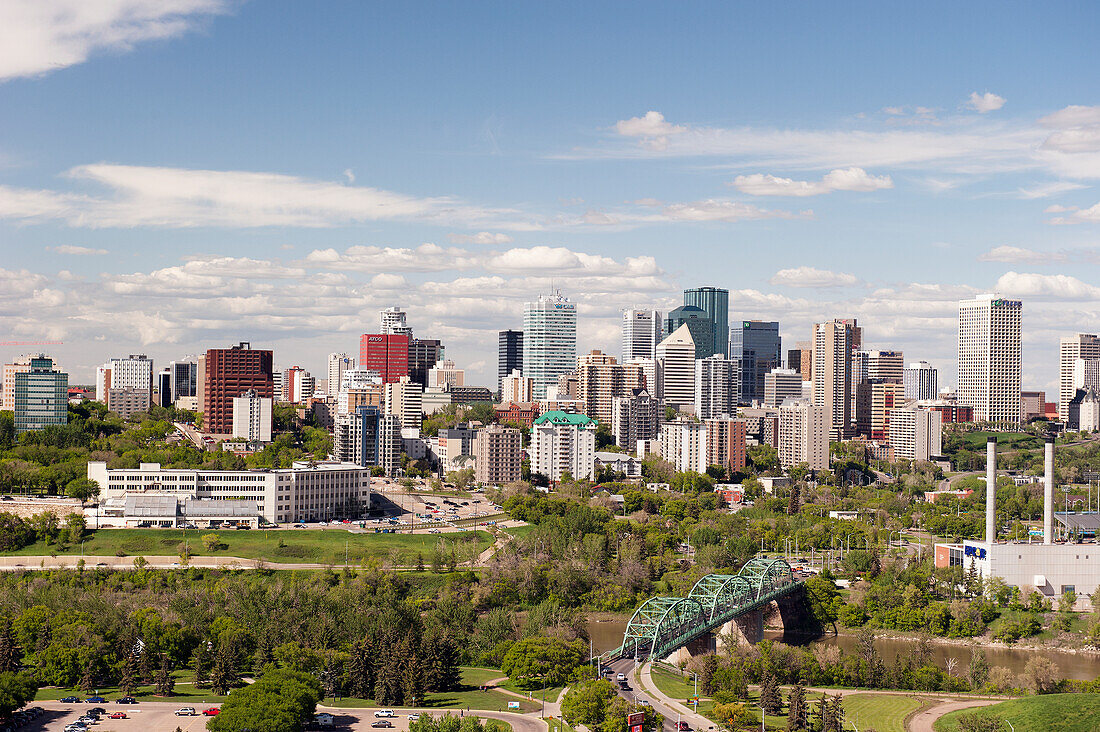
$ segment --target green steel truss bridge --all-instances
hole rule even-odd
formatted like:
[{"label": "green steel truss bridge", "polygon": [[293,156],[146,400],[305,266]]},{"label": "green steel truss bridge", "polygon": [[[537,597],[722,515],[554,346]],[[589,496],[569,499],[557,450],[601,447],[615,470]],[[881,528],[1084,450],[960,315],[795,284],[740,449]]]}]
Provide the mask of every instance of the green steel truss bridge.
[{"label": "green steel truss bridge", "polygon": [[772,601],[799,588],[803,581],[795,579],[790,566],[784,559],[756,558],[749,560],[736,575],[706,575],[696,582],[687,597],[659,596],[650,598],[635,611],[627,626],[622,646],[600,656],[605,662],[624,657],[635,657],[645,660],[660,660],[700,636],[715,630],[739,615],[763,608]]}]

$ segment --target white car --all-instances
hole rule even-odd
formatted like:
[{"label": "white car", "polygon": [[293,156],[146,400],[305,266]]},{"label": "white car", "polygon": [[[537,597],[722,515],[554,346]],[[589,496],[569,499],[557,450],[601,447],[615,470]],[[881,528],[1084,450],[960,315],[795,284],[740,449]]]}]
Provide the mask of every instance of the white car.
[{"label": "white car", "polygon": [[408,720],[411,722],[419,720],[420,716],[418,713],[410,713],[408,716]]},{"label": "white car", "polygon": [[644,699],[639,699],[637,703],[641,706],[650,706],[650,704],[648,700]]},{"label": "white car", "polygon": [[392,709],[381,709],[374,712],[374,718],[393,718],[397,716]]},{"label": "white car", "polygon": [[185,707],[179,709],[175,711],[175,716],[196,716],[197,714],[195,708],[191,707]]},{"label": "white car", "polygon": [[617,681],[622,681],[626,680],[626,678],[625,674],[621,673],[617,673],[616,678]]}]

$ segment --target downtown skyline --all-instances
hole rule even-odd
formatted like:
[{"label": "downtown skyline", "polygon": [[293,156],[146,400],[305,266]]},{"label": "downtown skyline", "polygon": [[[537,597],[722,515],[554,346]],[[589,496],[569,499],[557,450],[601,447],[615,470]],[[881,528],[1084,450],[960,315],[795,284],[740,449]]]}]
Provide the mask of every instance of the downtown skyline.
[{"label": "downtown skyline", "polygon": [[[1059,337],[1097,331],[1100,200],[1100,97],[1094,79],[1058,71],[1088,68],[1098,9],[1074,2],[1037,7],[935,4],[886,15],[870,4],[804,10],[797,18],[763,6],[687,5],[674,14],[653,5],[570,6],[569,12],[488,4],[462,10],[441,5],[368,11],[353,3],[334,3],[323,16],[302,5],[189,0],[153,4],[136,0],[61,19],[17,1],[0,10],[0,40],[17,53],[0,57],[0,308],[3,340],[65,340],[47,350],[77,383],[90,383],[97,364],[124,353],[147,353],[158,363],[243,340],[274,350],[276,363],[322,373],[328,352],[348,351],[378,324],[378,311],[399,303],[418,337],[439,338],[472,384],[495,385],[497,331],[522,326],[523,304],[557,288],[577,304],[578,354],[597,348],[618,356],[620,309],[635,306],[667,311],[681,304],[683,288],[714,286],[730,289],[729,319],[779,320],[784,349],[809,338],[813,321],[858,317],[867,347],[896,349],[940,368],[940,386],[954,385],[958,301],[987,291],[1023,300],[1023,389],[1057,389]],[[30,349],[2,347],[4,360]],[[14,41],[34,37],[33,54]]]}]

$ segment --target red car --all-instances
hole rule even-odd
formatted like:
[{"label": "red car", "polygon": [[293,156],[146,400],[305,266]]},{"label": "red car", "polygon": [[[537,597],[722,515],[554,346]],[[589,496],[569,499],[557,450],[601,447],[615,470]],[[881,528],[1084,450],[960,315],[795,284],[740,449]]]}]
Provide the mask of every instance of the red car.
[{"label": "red car", "polygon": [[206,716],[215,716],[220,713],[220,709],[216,707],[212,707],[203,710],[202,714]]},{"label": "red car", "polygon": [[126,713],[119,711],[120,712],[115,712],[107,716],[111,719],[126,719],[127,717]]}]

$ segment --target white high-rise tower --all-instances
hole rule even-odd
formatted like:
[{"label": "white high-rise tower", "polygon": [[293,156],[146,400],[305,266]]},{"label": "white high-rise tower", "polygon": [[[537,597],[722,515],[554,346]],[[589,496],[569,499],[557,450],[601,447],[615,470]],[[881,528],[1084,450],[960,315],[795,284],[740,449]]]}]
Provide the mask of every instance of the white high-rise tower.
[{"label": "white high-rise tower", "polygon": [[1064,337],[1060,339],[1059,357],[1059,390],[1058,409],[1059,417],[1064,421],[1068,420],[1068,408],[1070,400],[1075,396],[1078,387],[1075,383],[1074,373],[1076,361],[1082,359],[1087,360],[1100,359],[1100,337],[1093,334],[1078,334],[1070,337]]},{"label": "white high-rise tower", "polygon": [[993,294],[985,294],[959,302],[958,363],[958,404],[973,407],[975,421],[1005,422],[1018,423],[1021,418],[1021,325],[1022,301],[1001,298]]},{"label": "white high-rise tower", "polygon": [[380,312],[380,330],[381,334],[390,335],[406,335],[411,338],[413,334],[412,328],[406,323],[407,313],[395,305]]},{"label": "white high-rise tower", "polygon": [[622,362],[636,358],[654,359],[656,355],[656,348],[661,340],[661,314],[655,310],[635,309],[623,310],[622,317]]},{"label": "white high-rise tower", "polygon": [[531,379],[535,399],[546,399],[546,388],[557,383],[558,376],[572,372],[576,363],[576,305],[563,296],[559,290],[547,296],[540,295],[537,301],[525,303],[523,318],[523,375]]}]

